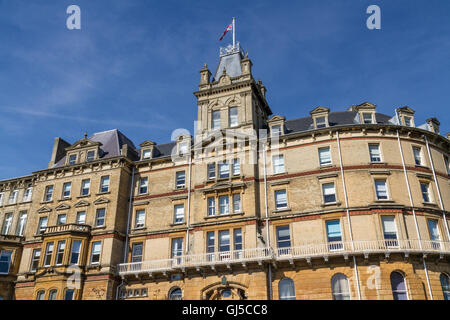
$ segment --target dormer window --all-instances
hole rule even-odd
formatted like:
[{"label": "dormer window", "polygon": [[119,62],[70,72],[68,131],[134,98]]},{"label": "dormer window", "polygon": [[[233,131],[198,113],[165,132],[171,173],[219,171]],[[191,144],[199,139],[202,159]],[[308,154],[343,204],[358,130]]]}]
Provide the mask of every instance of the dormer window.
[{"label": "dormer window", "polygon": [[142,155],[142,159],[150,159],[151,157],[151,150],[149,149],[145,149],[144,151],[143,149]]},{"label": "dormer window", "polygon": [[373,114],[371,113],[364,113],[362,114],[363,116],[363,123],[366,124],[372,124],[374,123],[373,118]]},{"label": "dormer window", "polygon": [[270,129],[270,135],[271,137],[275,137],[280,136],[284,134],[284,127],[285,117],[277,115],[276,115],[267,121]]},{"label": "dormer window", "polygon": [[69,156],[69,165],[74,165],[76,164],[77,156],[76,154],[73,154]]},{"label": "dormer window", "polygon": [[212,112],[212,119],[211,128],[212,130],[216,130],[220,129],[221,125],[220,112],[220,110],[217,110]]},{"label": "dormer window", "polygon": [[398,108],[395,110],[398,118],[399,123],[397,124],[402,125],[409,127],[415,127],[414,120],[414,115],[415,111],[409,107],[407,106],[403,106],[405,107]]},{"label": "dormer window", "polygon": [[328,127],[329,125],[329,113],[330,109],[325,107],[319,106],[309,112],[310,113],[312,117],[314,129],[318,129]]},{"label": "dormer window", "polygon": [[323,128],[327,127],[326,118],[325,116],[321,116],[323,117],[318,117],[315,119],[316,127],[317,128]]},{"label": "dormer window", "polygon": [[95,157],[95,151],[89,151],[87,154],[87,161],[89,162],[94,161]]},{"label": "dormer window", "polygon": [[181,143],[179,147],[179,151],[180,155],[184,155],[188,153],[188,143],[186,142],[182,142],[184,143]]},{"label": "dormer window", "polygon": [[404,119],[405,126],[412,127],[412,118],[410,117],[405,116]]},{"label": "dormer window", "polygon": [[238,124],[238,108],[236,107],[231,107],[229,110],[229,126],[232,127],[237,126]]},{"label": "dormer window", "polygon": [[271,127],[271,136],[280,136],[281,134],[281,125],[275,125]]}]

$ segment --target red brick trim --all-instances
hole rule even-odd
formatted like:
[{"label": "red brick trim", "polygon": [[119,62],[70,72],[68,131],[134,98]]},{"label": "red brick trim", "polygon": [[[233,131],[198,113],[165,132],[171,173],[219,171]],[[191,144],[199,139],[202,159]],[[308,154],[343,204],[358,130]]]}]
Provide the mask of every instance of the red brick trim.
[{"label": "red brick trim", "polygon": [[110,275],[94,275],[92,276],[86,275],[86,281],[104,280],[114,280],[114,277]]},{"label": "red brick trim", "polygon": [[34,243],[24,244],[24,246],[22,247],[27,248],[34,248],[42,246],[42,242],[37,242],[39,243]]},{"label": "red brick trim", "polygon": [[138,196],[133,198],[133,201],[137,201],[141,200],[157,198],[164,197],[172,196],[177,195],[187,194],[188,192],[187,190],[183,190],[181,191],[176,191],[168,193],[159,194],[142,196]]},{"label": "red brick trim", "polygon": [[26,282],[22,283],[17,283],[15,287],[17,288],[28,287],[32,287],[36,284],[33,282]]},{"label": "red brick trim", "polygon": [[[184,165],[173,166],[165,168],[154,169],[141,172],[137,172],[136,171],[135,176],[138,175],[146,174],[155,172],[167,170],[176,169],[184,167],[188,167],[188,164],[182,164]],[[192,165],[194,165],[193,163]]]}]

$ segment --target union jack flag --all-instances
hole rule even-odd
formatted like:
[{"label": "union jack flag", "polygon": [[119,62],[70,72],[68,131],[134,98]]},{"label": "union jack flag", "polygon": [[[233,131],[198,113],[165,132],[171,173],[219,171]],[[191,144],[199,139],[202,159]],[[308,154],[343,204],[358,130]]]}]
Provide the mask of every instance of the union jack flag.
[{"label": "union jack flag", "polygon": [[228,31],[231,31],[233,26],[232,27],[232,22],[225,30],[222,36],[220,37],[219,41],[221,41],[224,37]]}]

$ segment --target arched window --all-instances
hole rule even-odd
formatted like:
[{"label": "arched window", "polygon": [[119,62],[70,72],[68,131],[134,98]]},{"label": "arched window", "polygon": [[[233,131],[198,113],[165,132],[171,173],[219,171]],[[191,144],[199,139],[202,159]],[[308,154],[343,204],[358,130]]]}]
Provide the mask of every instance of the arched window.
[{"label": "arched window", "polygon": [[350,295],[348,279],[344,274],[340,273],[338,273],[333,276],[331,280],[333,299],[336,300],[350,300]]},{"label": "arched window", "polygon": [[294,300],[296,299],[295,292],[295,288],[293,280],[289,278],[283,278],[279,283],[279,299],[282,300]]},{"label": "arched window", "polygon": [[49,294],[48,300],[56,300],[57,298],[57,291],[58,290],[54,289],[50,291]]},{"label": "arched window", "polygon": [[399,272],[394,271],[393,273],[392,271],[390,278],[393,296],[394,300],[408,300],[408,298],[404,276]]},{"label": "arched window", "polygon": [[440,280],[443,292],[444,298],[444,300],[450,300],[450,278],[447,274],[443,273],[440,276]]},{"label": "arched window", "polygon": [[36,300],[44,300],[45,292],[44,290],[41,290],[37,292],[36,296]]},{"label": "arched window", "polygon": [[182,290],[178,287],[173,287],[169,292],[169,300],[182,300]]}]

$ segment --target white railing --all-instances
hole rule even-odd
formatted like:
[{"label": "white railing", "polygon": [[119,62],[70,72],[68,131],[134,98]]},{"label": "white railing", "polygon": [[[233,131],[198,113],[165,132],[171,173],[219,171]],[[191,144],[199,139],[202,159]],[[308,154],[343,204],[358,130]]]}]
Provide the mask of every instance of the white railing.
[{"label": "white railing", "polygon": [[330,242],[326,243],[320,242],[306,242],[298,246],[274,249],[268,248],[258,248],[230,251],[187,255],[175,257],[171,259],[153,260],[140,262],[119,264],[116,269],[119,275],[146,273],[163,272],[185,268],[212,267],[221,265],[242,264],[249,262],[259,262],[276,260],[280,261],[298,259],[307,259],[317,257],[339,256],[397,252],[402,253],[425,253],[450,254],[450,242],[423,240],[401,240],[388,239],[384,240],[358,240],[353,242],[349,241]]},{"label": "white railing", "polygon": [[271,248],[254,248],[252,249],[239,250],[201,254],[196,254],[180,256],[169,259],[155,260],[131,263],[119,264],[118,267],[118,272],[120,275],[133,274],[141,272],[145,272],[149,273],[154,272],[162,272],[175,269],[188,268],[193,268],[205,266],[228,265],[236,263],[240,263],[244,264],[248,262],[268,260],[271,260],[273,256]]},{"label": "white railing", "polygon": [[63,225],[49,226],[45,228],[44,234],[50,234],[66,232],[76,232],[89,233],[91,229],[89,225],[75,224],[61,224]]},{"label": "white railing", "polygon": [[278,249],[275,252],[277,260],[284,260],[296,258],[310,258],[320,256],[327,256],[351,254],[385,253],[394,252],[406,252],[441,253],[450,254],[450,242],[423,240],[403,240],[387,239],[385,240],[357,240],[352,243],[351,241],[346,241],[323,243],[312,242],[293,247]]}]

